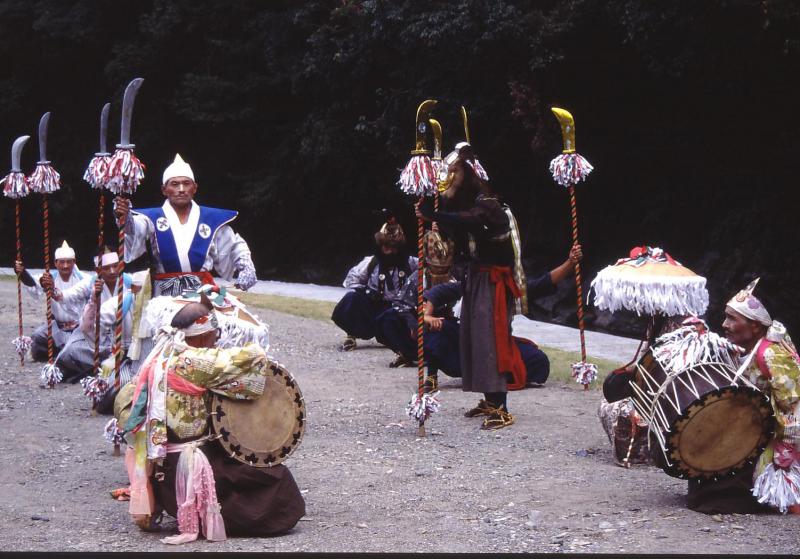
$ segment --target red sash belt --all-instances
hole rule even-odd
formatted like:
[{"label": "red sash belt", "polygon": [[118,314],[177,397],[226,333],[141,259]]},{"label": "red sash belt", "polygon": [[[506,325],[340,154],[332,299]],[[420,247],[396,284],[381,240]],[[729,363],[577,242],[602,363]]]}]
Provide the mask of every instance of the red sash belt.
[{"label": "red sash belt", "polygon": [[199,271],[197,272],[179,272],[156,274],[154,277],[155,280],[165,280],[170,279],[176,277],[188,275],[193,275],[199,278],[202,284],[209,284],[215,286],[216,284],[211,273],[204,271]]},{"label": "red sash belt", "polygon": [[478,269],[479,272],[488,273],[490,281],[495,285],[494,310],[494,326],[497,360],[497,366],[499,374],[511,373],[514,381],[507,384],[508,390],[518,390],[524,388],[526,383],[526,369],[517,345],[514,343],[508,323],[507,312],[507,297],[509,293],[516,298],[521,297],[521,292],[514,279],[512,267],[488,266],[483,266]]}]

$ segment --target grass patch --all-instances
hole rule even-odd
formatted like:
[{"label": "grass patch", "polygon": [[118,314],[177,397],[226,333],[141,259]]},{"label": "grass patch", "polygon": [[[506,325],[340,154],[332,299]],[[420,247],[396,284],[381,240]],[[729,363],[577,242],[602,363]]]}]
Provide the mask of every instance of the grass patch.
[{"label": "grass patch", "polygon": [[309,300],[305,299],[275,295],[237,292],[234,294],[244,303],[249,306],[253,306],[294,315],[296,316],[329,322],[336,303],[325,301]]},{"label": "grass patch", "polygon": [[0,281],[15,282],[16,284],[17,279],[15,274],[10,274],[8,275],[4,274],[0,274]]},{"label": "grass patch", "polygon": [[[571,375],[571,364],[580,361],[581,356],[579,352],[572,352],[545,346],[540,346],[550,360],[550,372],[549,381],[558,381],[573,385],[577,389],[583,389],[574,380]],[[587,356],[587,361],[596,365],[598,369],[598,378],[590,385],[590,389],[600,389],[603,381],[607,374],[624,363],[604,359]]]},{"label": "grass patch", "polygon": [[[335,303],[274,295],[236,292],[236,296],[247,305],[271,310],[322,321],[329,322]],[[573,386],[577,389],[582,389],[574,381],[571,376],[571,364],[580,360],[580,353],[567,351],[545,346],[539,346],[547,355],[550,361],[550,382],[556,381],[565,383]],[[591,385],[591,389],[600,389],[602,381],[608,373],[623,364],[605,359],[587,357],[589,361],[598,366],[598,379]]]}]

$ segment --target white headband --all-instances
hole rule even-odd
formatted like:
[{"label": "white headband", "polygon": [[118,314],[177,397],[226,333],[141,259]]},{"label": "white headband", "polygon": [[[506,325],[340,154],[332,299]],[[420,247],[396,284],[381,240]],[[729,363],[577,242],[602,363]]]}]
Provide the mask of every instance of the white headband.
[{"label": "white headband", "polygon": [[196,320],[192,324],[185,328],[181,329],[185,337],[200,335],[215,330],[220,326],[215,311],[213,310],[208,314],[201,317]]},{"label": "white headband", "polygon": [[[99,266],[105,266],[117,263],[120,261],[116,252],[109,252],[103,254],[100,260]],[[98,266],[98,259],[96,256],[94,259],[95,266]]]}]

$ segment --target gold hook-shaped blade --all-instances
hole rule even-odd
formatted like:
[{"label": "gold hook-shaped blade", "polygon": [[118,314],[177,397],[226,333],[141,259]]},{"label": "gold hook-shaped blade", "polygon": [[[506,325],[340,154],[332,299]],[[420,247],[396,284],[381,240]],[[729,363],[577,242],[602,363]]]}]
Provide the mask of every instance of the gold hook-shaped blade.
[{"label": "gold hook-shaped blade", "polygon": [[575,128],[574,119],[570,112],[557,107],[551,107],[551,110],[559,122],[561,127],[564,147],[562,153],[566,154],[575,153],[576,149],[575,140]]},{"label": "gold hook-shaped blade", "polygon": [[411,151],[411,155],[427,155],[431,152],[427,149],[426,136],[428,124],[428,117],[433,108],[437,104],[436,100],[429,99],[422,102],[418,107],[416,117],[416,126],[415,133],[416,137],[414,150]]},{"label": "gold hook-shaped blade", "polygon": [[433,132],[434,140],[434,150],[432,159],[436,160],[438,161],[442,159],[442,147],[443,143],[442,130],[440,123],[435,119],[429,119],[428,121]]},{"label": "gold hook-shaped blade", "polygon": [[461,113],[464,127],[465,139],[467,143],[471,144],[468,122],[467,109],[463,106],[461,106]]}]

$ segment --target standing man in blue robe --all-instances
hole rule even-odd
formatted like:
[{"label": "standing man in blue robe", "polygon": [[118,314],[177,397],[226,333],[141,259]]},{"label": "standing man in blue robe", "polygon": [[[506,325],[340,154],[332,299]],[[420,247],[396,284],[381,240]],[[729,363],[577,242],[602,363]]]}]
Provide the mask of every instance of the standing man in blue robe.
[{"label": "standing man in blue robe", "polygon": [[179,296],[183,291],[197,289],[204,284],[213,284],[212,269],[227,281],[233,281],[237,288],[246,290],[257,282],[255,269],[247,243],[229,225],[238,215],[237,211],[197,205],[193,199],[198,189],[192,168],[178,155],[163,173],[161,192],[167,199],[161,207],[133,210],[127,198],[115,197],[115,214],[119,223],[125,218],[125,259],[130,262],[144,254],[149,242],[154,271],[153,295]]}]

